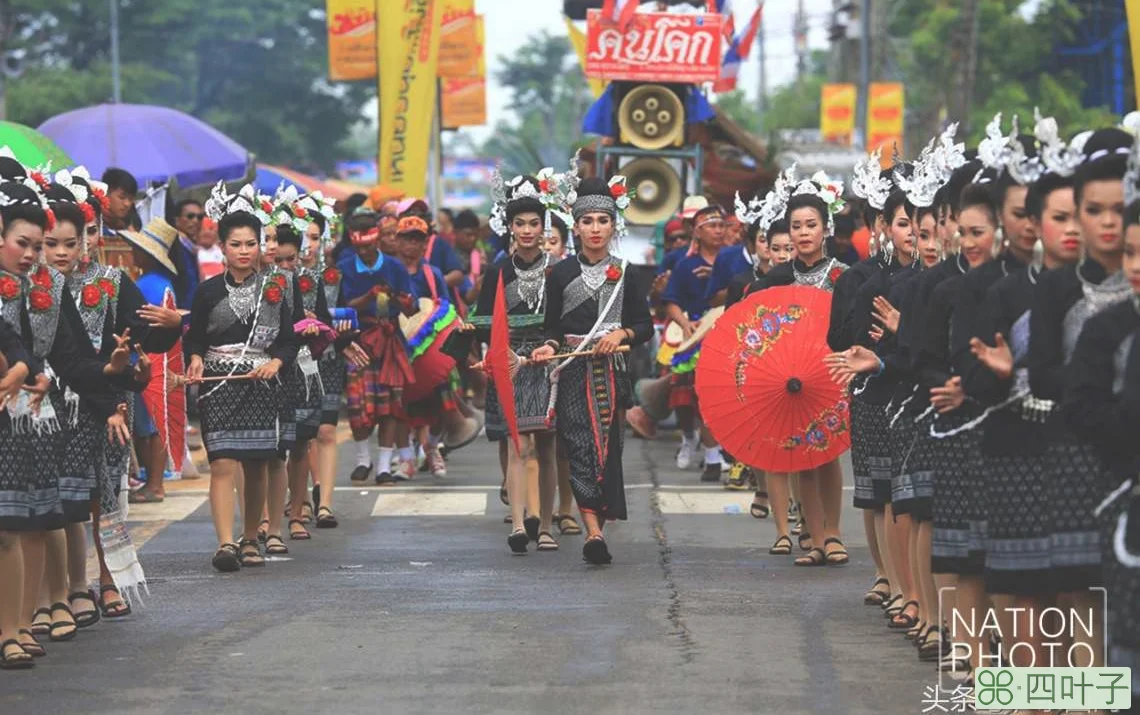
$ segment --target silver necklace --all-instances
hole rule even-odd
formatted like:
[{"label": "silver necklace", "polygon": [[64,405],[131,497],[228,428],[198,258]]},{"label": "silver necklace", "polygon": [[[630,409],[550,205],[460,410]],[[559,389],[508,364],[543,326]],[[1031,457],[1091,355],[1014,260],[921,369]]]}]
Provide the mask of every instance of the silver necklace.
[{"label": "silver necklace", "polygon": [[1127,298],[1132,288],[1121,270],[1108,276],[1099,284],[1092,283],[1084,277],[1081,270],[1086,262],[1082,260],[1076,268],[1076,274],[1082,285],[1082,291],[1085,299],[1092,308],[1094,313],[1117,303]]},{"label": "silver necklace", "polygon": [[590,265],[580,260],[581,275],[584,284],[591,292],[595,292],[599,290],[606,281],[606,271],[609,266],[609,256],[593,265]]},{"label": "silver necklace", "polygon": [[228,302],[231,309],[241,323],[248,323],[257,307],[257,277],[253,275],[249,276],[241,285],[231,285],[232,278],[227,270],[224,280],[228,295]]},{"label": "silver necklace", "polygon": [[821,287],[826,280],[831,266],[835,263],[835,259],[833,258],[826,262],[821,261],[817,268],[812,268],[805,272],[801,272],[797,270],[793,261],[793,271],[796,283],[802,285],[813,287]]},{"label": "silver necklace", "polygon": [[519,266],[517,259],[517,254],[512,255],[512,263],[516,273],[518,285],[518,291],[520,296],[531,311],[537,311],[543,300],[545,291],[545,272],[549,264],[549,254],[543,252],[543,260],[530,269],[524,269]]}]

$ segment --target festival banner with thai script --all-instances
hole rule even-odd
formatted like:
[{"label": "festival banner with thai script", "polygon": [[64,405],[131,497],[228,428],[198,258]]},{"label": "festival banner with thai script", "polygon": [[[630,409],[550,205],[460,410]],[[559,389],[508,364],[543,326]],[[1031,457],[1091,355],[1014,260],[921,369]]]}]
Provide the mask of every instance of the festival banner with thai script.
[{"label": "festival banner with thai script", "polygon": [[380,137],[378,169],[380,182],[403,191],[408,195],[423,197],[426,193],[426,184],[433,120],[436,103],[440,16],[442,8],[441,0],[389,0],[377,33],[379,58]]},{"label": "festival banner with thai script", "polygon": [[585,72],[588,77],[612,80],[693,83],[714,82],[720,77],[722,44],[722,17],[716,14],[637,13],[624,31],[614,22],[604,19],[600,10],[589,10],[587,25],[587,46]]},{"label": "festival banner with thai script", "polygon": [[902,153],[904,144],[904,119],[905,97],[903,83],[870,83],[868,94],[867,121],[867,151],[872,152],[881,146],[883,167],[888,168],[892,162],[895,147]]},{"label": "festival banner with thai script", "polygon": [[375,78],[377,69],[376,60],[377,54],[375,0],[327,0],[326,10],[329,54],[329,76],[332,81],[344,81]]},{"label": "festival banner with thai script", "polygon": [[846,145],[850,145],[855,125],[857,90],[854,84],[840,83],[842,84],[823,84],[821,92],[820,134],[824,142]]},{"label": "festival banner with thai script", "polygon": [[465,126],[480,126],[486,124],[487,118],[486,92],[487,88],[484,46],[484,15],[477,15],[475,25],[476,44],[475,63],[476,77],[441,78],[441,120],[443,128],[452,129]]},{"label": "festival banner with thai script", "polygon": [[474,0],[442,0],[443,5],[439,46],[438,77],[445,78],[472,77],[478,75],[478,65],[481,55],[481,48],[477,33],[477,20],[474,8]]}]

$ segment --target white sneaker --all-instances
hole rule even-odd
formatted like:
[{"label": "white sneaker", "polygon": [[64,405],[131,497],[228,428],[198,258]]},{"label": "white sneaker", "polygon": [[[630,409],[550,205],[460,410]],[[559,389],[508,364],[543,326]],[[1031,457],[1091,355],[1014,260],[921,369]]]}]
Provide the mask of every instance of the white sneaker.
[{"label": "white sneaker", "polygon": [[447,477],[447,465],[438,448],[430,451],[427,455],[427,459],[428,467],[434,477],[439,478]]},{"label": "white sneaker", "polygon": [[693,445],[686,440],[683,440],[677,453],[676,464],[678,469],[685,470],[691,468],[693,460],[694,452]]},{"label": "white sneaker", "polygon": [[398,481],[409,481],[414,478],[416,471],[416,466],[414,460],[401,460],[398,464],[392,471],[392,476]]}]

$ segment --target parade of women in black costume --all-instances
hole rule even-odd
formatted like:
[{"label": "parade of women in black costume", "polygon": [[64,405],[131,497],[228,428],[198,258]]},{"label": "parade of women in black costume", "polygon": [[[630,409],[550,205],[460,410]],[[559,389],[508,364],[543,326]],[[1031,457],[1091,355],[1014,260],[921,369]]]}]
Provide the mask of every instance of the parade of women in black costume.
[{"label": "parade of women in black costume", "polygon": [[[0,156],[0,641],[0,668],[30,668],[48,651],[40,641],[66,641],[101,618],[117,618],[140,606],[147,581],[125,521],[131,438],[158,357],[182,342],[186,369],[163,372],[160,389],[192,391],[210,471],[209,502],[217,544],[202,556],[202,571],[241,572],[291,552],[289,542],[314,540],[307,527],[336,528],[337,426],[345,406],[359,458],[351,480],[385,486],[415,478],[419,453],[425,470],[442,475],[481,431],[498,444],[508,522],[503,556],[560,550],[559,538],[580,535],[584,567],[623,568],[632,561],[606,540],[606,524],[632,518],[626,502],[626,412],[635,406],[634,357],[657,339],[652,307],[689,322],[680,356],[640,397],[647,413],[652,389],[692,390],[683,445],[706,444],[706,475],[729,462],[728,488],[755,483],[754,517],[776,516],[777,534],[766,555],[825,575],[852,562],[840,520],[850,480],[875,575],[862,603],[883,609],[886,628],[913,641],[916,658],[962,674],[984,664],[995,645],[954,625],[991,612],[1013,637],[999,646],[1012,666],[1046,662],[1049,654],[1018,615],[1062,606],[1094,613],[1097,634],[1068,644],[1078,666],[1139,665],[1140,459],[1140,142],[1124,127],[1101,128],[1064,139],[1051,118],[996,115],[977,148],[967,150],[951,124],[910,161],[867,155],[847,180],[785,169],[765,195],[737,198],[735,216],[746,227],[743,245],[723,247],[727,210],[704,199],[688,218],[695,240],[676,265],[712,269],[666,282],[661,306],[621,249],[630,194],[623,177],[581,176],[578,162],[492,183],[490,227],[506,244],[465,288],[452,283],[431,209],[421,200],[338,216],[323,196],[283,189],[273,196],[218,184],[203,209],[216,224],[225,270],[200,284],[184,311],[150,292],[150,272],[177,273],[168,256],[178,236],[160,218],[119,234],[134,250],[141,276],[99,263],[91,238],[101,234],[106,188],[80,168],[53,173]],[[849,264],[828,252],[838,226],[856,211],[874,236],[872,255]],[[815,356],[758,402],[741,401],[732,420],[719,408],[781,371],[782,354]],[[739,269],[708,292],[705,282],[723,259]],[[87,581],[88,540],[94,546],[97,578]],[[665,396],[653,414],[679,405]]]}]

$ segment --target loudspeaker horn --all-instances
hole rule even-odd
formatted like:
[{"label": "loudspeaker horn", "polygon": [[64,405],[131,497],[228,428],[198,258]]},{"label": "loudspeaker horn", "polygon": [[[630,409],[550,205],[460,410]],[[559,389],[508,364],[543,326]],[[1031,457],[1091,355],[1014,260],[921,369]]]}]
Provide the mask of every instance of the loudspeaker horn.
[{"label": "loudspeaker horn", "polygon": [[621,142],[646,150],[658,150],[670,145],[679,146],[684,143],[685,114],[683,103],[677,94],[664,85],[654,84],[642,84],[632,88],[622,98],[618,111],[618,120]]},{"label": "loudspeaker horn", "polygon": [[627,186],[631,189],[632,197],[630,205],[625,213],[626,221],[633,224],[653,224],[668,220],[681,204],[683,191],[680,178],[674,168],[665,160],[653,157],[640,157],[620,168],[618,173],[626,177]]}]

